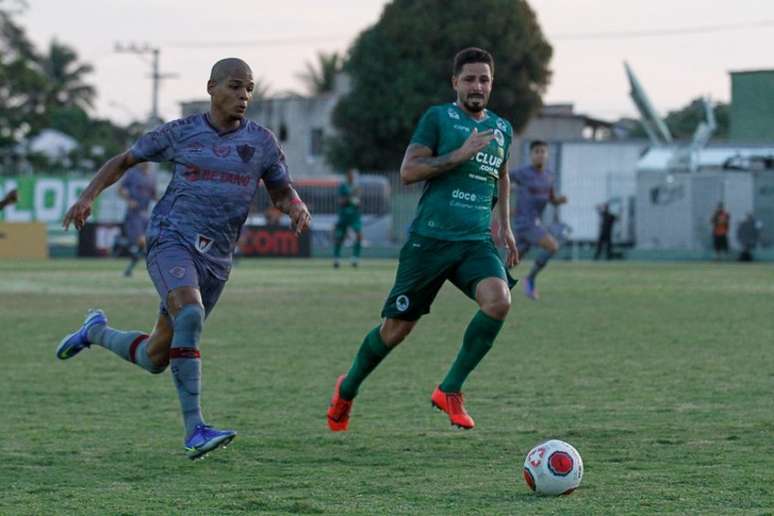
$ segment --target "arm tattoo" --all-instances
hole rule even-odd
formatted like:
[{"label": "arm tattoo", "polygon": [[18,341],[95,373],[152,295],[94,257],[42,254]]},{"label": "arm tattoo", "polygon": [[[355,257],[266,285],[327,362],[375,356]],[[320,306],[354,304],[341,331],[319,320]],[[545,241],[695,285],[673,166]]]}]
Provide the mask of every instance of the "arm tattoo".
[{"label": "arm tattoo", "polygon": [[452,160],[452,155],[453,154],[449,153],[441,156],[433,157],[417,157],[413,158],[416,163],[419,164],[437,169],[440,171],[444,171],[449,169],[454,168],[455,164]]}]

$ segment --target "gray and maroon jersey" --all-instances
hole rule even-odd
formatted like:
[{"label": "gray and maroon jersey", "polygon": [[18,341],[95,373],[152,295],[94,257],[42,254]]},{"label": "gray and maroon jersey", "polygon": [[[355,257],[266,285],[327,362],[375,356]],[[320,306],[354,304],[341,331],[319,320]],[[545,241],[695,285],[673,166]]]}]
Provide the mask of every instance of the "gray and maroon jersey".
[{"label": "gray and maroon jersey", "polygon": [[553,173],[546,169],[539,171],[529,164],[510,172],[511,181],[518,185],[516,202],[515,225],[521,227],[535,224],[539,222],[550,199],[554,186],[555,177]]},{"label": "gray and maroon jersey", "polygon": [[156,178],[154,173],[150,172],[146,173],[139,167],[133,167],[126,172],[121,184],[121,188],[125,189],[128,195],[129,199],[135,201],[137,206],[127,208],[127,217],[138,215],[146,215],[150,204],[156,197]]},{"label": "gray and maroon jersey", "polygon": [[262,179],[269,190],[287,185],[290,180],[284,156],[273,134],[268,130],[251,121],[243,120],[239,128],[220,134],[210,123],[206,114],[198,114],[167,123],[141,137],[129,151],[136,159],[156,162],[169,161],[174,165],[173,176],[163,196],[153,210],[147,232],[148,248],[152,247],[157,241],[172,239],[181,241],[203,259],[209,270],[218,277],[225,280],[229,274],[234,246],[248,214],[250,204]]}]

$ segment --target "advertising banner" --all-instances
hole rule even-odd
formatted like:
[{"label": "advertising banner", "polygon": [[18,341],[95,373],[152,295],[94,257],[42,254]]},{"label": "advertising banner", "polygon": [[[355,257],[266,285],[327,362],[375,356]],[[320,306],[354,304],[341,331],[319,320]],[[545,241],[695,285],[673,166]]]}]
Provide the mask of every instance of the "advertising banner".
[{"label": "advertising banner", "polygon": [[240,255],[248,257],[311,257],[311,236],[309,231],[304,232],[299,238],[291,228],[284,226],[267,226],[247,225],[243,228],[241,237],[238,244]]},{"label": "advertising banner", "polygon": [[[63,176],[59,177],[29,176],[31,177],[0,178],[0,198],[13,189],[18,189],[18,202],[14,205],[7,206],[4,210],[0,210],[0,220],[7,222],[32,222],[55,223],[61,221],[66,211],[75,201],[88,184],[89,180],[81,177],[71,177]],[[99,210],[99,201],[92,208],[92,217],[96,217]]]},{"label": "advertising banner", "polygon": [[[285,226],[271,226],[245,225],[238,245],[240,255],[246,257],[311,257],[311,237],[308,231],[298,238],[293,230]],[[121,224],[113,223],[87,223],[79,234],[78,249],[78,257],[106,257],[115,255],[120,256],[125,253],[125,243],[122,238],[122,229]]]}]

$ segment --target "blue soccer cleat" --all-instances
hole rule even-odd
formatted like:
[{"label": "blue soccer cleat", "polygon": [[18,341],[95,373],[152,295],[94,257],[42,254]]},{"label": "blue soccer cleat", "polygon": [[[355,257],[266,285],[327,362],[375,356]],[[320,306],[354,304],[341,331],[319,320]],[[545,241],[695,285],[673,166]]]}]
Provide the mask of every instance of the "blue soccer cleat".
[{"label": "blue soccer cleat", "polygon": [[539,295],[533,279],[528,276],[524,280],[524,292],[527,297],[535,302],[539,299]]},{"label": "blue soccer cleat", "polygon": [[83,324],[77,331],[70,334],[63,338],[56,350],[56,356],[61,360],[65,360],[73,357],[79,353],[85,348],[90,347],[91,343],[88,338],[88,331],[93,327],[97,325],[106,325],[108,321],[107,317],[102,310],[89,310]]},{"label": "blue soccer cleat", "polygon": [[201,424],[196,426],[194,430],[191,434],[185,441],[185,451],[189,459],[194,460],[202,457],[209,452],[221,447],[225,447],[236,437],[237,433],[232,430],[220,430],[208,425]]}]

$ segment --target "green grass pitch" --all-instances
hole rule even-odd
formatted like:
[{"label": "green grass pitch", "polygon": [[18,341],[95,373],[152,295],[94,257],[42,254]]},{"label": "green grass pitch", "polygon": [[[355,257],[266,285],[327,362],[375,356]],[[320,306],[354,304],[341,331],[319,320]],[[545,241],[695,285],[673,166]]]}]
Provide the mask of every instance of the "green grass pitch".
[{"label": "green grass pitch", "polygon": [[[470,432],[452,430],[445,415],[432,411],[429,396],[455,356],[475,305],[448,284],[410,338],[376,370],[360,390],[348,434],[329,433],[324,416],[335,377],[347,369],[362,338],[375,324],[394,275],[395,262],[366,260],[360,269],[333,270],[329,261],[241,261],[203,333],[203,409],[208,422],[240,431],[232,446],[196,463],[184,458],[178,401],[168,372],[155,377],[96,347],[65,363],[55,360],[54,349],[62,335],[78,326],[87,307],[104,307],[114,328],[149,330],[158,308],[157,296],[143,269],[132,280],[121,277],[123,261],[55,261],[0,264],[0,514],[154,515],[161,514],[574,514],[773,514],[774,505],[774,271],[770,265],[594,263],[552,263],[539,280],[543,300],[534,304],[515,289],[512,310],[494,348],[465,384],[467,407],[479,426]],[[542,499],[530,494],[520,475],[525,453],[539,441],[554,437],[572,442],[585,459],[583,486],[569,497]]]}]

